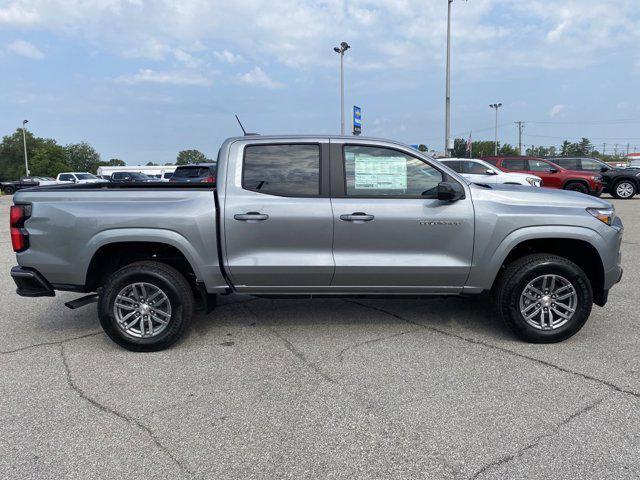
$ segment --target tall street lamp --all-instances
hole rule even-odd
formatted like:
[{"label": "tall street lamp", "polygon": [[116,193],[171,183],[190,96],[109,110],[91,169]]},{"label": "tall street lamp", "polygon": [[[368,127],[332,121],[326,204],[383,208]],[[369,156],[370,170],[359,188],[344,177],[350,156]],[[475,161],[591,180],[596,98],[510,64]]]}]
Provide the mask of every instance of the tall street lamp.
[{"label": "tall street lamp", "polygon": [[445,112],[445,145],[444,147],[445,157],[449,157],[450,129],[450,41],[451,19],[451,4],[454,0],[448,0],[447,27],[446,56],[446,89]]},{"label": "tall street lamp", "polygon": [[23,120],[22,125],[23,140],[24,150],[24,156],[25,164],[26,176],[28,177],[30,174],[28,164],[27,150],[26,141],[26,125],[28,122],[28,120]]},{"label": "tall street lamp", "polygon": [[334,47],[334,51],[340,55],[340,72],[341,94],[341,135],[345,135],[345,124],[344,101],[344,69],[343,65],[344,53],[351,47],[345,42],[341,42],[340,47]]},{"label": "tall street lamp", "polygon": [[494,155],[496,155],[497,157],[498,151],[498,110],[501,106],[502,108],[502,103],[496,103],[488,105],[492,108],[495,109],[495,136],[494,151]]}]

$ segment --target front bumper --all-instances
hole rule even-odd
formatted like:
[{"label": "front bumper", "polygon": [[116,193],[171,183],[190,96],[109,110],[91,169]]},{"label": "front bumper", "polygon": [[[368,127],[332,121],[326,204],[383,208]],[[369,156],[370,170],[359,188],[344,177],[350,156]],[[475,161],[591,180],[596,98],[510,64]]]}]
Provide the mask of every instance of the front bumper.
[{"label": "front bumper", "polygon": [[17,288],[16,293],[21,296],[28,297],[51,296],[55,296],[55,291],[51,285],[37,270],[25,267],[15,266],[11,270],[11,276],[16,284]]}]

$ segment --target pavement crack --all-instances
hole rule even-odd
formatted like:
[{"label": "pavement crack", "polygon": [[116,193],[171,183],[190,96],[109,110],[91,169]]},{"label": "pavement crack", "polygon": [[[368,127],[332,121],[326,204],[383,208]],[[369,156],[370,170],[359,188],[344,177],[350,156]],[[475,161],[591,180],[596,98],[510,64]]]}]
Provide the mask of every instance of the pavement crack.
[{"label": "pavement crack", "polygon": [[443,335],[461,340],[471,344],[481,346],[502,352],[520,358],[535,362],[541,365],[552,368],[558,371],[580,377],[586,380],[598,383],[620,393],[632,396],[636,398],[640,398],[640,393],[632,390],[621,387],[609,381],[564,367],[503,347],[480,340],[467,337],[435,327],[427,325],[405,318],[400,315],[379,307],[367,304],[354,300],[343,300],[346,302],[362,306],[362,307],[377,311],[403,321]]},{"label": "pavement crack", "polygon": [[94,332],[56,341],[44,342],[36,344],[29,345],[11,350],[5,351],[0,351],[0,355],[6,354],[10,354],[19,352],[30,349],[44,346],[59,345],[63,344],[63,343],[86,338],[99,335],[104,333],[101,329],[100,331]]},{"label": "pavement crack", "polygon": [[90,396],[74,381],[65,351],[65,347],[64,342],[60,342],[60,354],[65,372],[65,376],[67,384],[81,399],[103,412],[117,417],[135,427],[148,436],[157,448],[174,462],[180,470],[194,478],[194,473],[185,465],[165,446],[154,432],[148,427],[136,419],[107,406],[99,402]]},{"label": "pavement crack", "polygon": [[481,475],[488,471],[504,465],[520,457],[530,450],[537,447],[545,440],[559,433],[562,427],[570,423],[580,416],[594,409],[605,400],[606,396],[586,405],[570,415],[554,426],[553,429],[538,436],[531,442],[511,454],[506,455],[494,461],[487,464],[482,467],[469,477],[469,480],[475,480]]},{"label": "pavement crack", "polygon": [[363,346],[372,344],[380,342],[386,340],[394,338],[407,334],[415,332],[420,330],[420,328],[416,328],[392,334],[378,337],[364,341],[348,346],[344,348],[338,353],[338,358],[341,363],[346,352],[354,350]]}]

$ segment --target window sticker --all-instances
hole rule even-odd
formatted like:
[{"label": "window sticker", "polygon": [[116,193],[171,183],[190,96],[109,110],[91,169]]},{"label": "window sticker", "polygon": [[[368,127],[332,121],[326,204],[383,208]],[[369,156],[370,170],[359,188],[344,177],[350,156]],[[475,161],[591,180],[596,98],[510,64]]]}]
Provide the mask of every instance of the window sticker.
[{"label": "window sticker", "polygon": [[355,189],[362,189],[393,190],[407,190],[407,170],[406,159],[403,157],[385,157],[362,155],[355,155]]}]

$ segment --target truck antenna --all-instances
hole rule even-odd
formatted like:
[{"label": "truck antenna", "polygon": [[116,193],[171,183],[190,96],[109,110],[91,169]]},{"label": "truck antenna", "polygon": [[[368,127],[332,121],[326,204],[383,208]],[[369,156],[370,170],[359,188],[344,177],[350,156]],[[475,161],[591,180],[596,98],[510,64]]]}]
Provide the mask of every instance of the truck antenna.
[{"label": "truck antenna", "polygon": [[244,136],[260,135],[257,133],[247,133],[242,124],[237,114],[235,114],[235,117],[239,125],[243,132]]}]

